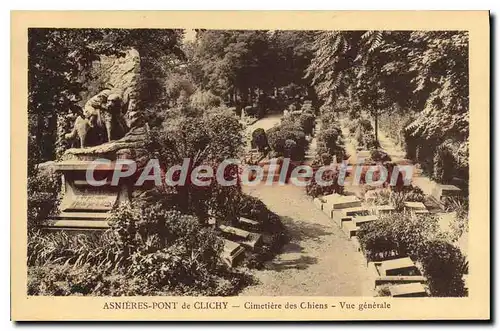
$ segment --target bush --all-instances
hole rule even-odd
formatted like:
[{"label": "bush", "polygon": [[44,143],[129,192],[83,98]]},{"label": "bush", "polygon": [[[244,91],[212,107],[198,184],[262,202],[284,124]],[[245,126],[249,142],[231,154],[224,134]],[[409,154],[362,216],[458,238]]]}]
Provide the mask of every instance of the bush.
[{"label": "bush", "polygon": [[362,225],[360,231],[358,231],[358,239],[368,260],[375,260],[385,258],[394,254],[398,256],[410,256],[413,260],[418,260],[420,250],[426,245],[429,240],[435,237],[438,233],[439,227],[437,218],[430,215],[416,215],[412,213],[389,213],[391,214],[380,215],[378,222],[371,222]]},{"label": "bush", "polygon": [[313,134],[313,130],[315,126],[315,118],[313,114],[309,113],[305,112],[307,113],[302,113],[299,118],[299,122],[302,129],[306,135],[311,135]]},{"label": "bush", "polygon": [[463,279],[463,275],[468,273],[468,265],[465,258],[458,248],[442,240],[432,240],[425,245],[420,252],[419,257],[424,273],[428,280],[430,292],[433,296],[444,297],[462,297],[467,295]]},{"label": "bush", "polygon": [[344,185],[339,185],[338,180],[338,172],[334,170],[327,170],[323,172],[322,177],[323,181],[332,184],[326,185],[320,185],[316,180],[316,173],[313,174],[313,176],[306,186],[306,194],[314,198],[321,196],[337,193],[342,194],[344,191]]},{"label": "bush", "polygon": [[297,161],[303,160],[307,146],[307,142],[305,134],[302,130],[301,127],[294,122],[288,121],[284,121],[283,123],[268,130],[267,133],[269,144],[271,148],[276,154],[276,156],[285,156],[285,144],[287,140],[293,140],[297,144],[295,153],[292,160]]},{"label": "bush", "polygon": [[452,152],[446,144],[441,144],[437,149],[434,155],[433,162],[433,179],[440,183],[447,184],[451,182],[455,174],[455,170],[457,166],[455,162],[455,158]]},{"label": "bush", "polygon": [[391,161],[391,159],[389,155],[385,152],[380,150],[373,150],[369,153],[371,154],[370,159],[375,162],[387,162]]},{"label": "bush", "polygon": [[318,134],[317,137],[318,154],[326,153],[330,155],[335,156],[338,162],[342,161],[345,155],[345,151],[341,133],[340,129],[334,127],[329,128],[322,128]]},{"label": "bush", "polygon": [[[234,281],[230,278],[243,279],[244,275],[228,271],[226,266],[219,261],[219,256],[223,246],[222,241],[213,230],[202,225],[196,217],[165,209],[159,201],[155,204],[141,205],[122,205],[113,212],[109,220],[112,226],[102,238],[67,237],[58,233],[51,237],[32,237],[28,245],[29,259],[32,275],[29,286],[31,293],[45,293],[57,295],[81,294],[86,295],[149,295],[170,293],[181,294],[219,295],[221,291],[236,293],[240,288],[228,287]],[[52,278],[45,279],[39,274],[46,274],[53,270]],[[224,280],[229,280],[225,287],[218,289]],[[135,280],[133,284],[128,284],[127,278]]]},{"label": "bush", "polygon": [[261,128],[258,128],[252,132],[252,139],[251,144],[253,148],[257,148],[259,152],[265,152],[269,146],[268,140],[267,137],[265,130]]},{"label": "bush", "polygon": [[195,108],[204,109],[202,110],[207,110],[218,107],[222,104],[222,100],[211,92],[209,91],[196,90],[190,97],[190,105]]},{"label": "bush", "polygon": [[50,165],[42,168],[36,164],[32,169],[28,169],[28,181],[27,185],[28,197],[28,210],[28,231],[36,230],[47,217],[50,214],[55,211],[59,204],[61,187],[61,175],[53,171]]}]

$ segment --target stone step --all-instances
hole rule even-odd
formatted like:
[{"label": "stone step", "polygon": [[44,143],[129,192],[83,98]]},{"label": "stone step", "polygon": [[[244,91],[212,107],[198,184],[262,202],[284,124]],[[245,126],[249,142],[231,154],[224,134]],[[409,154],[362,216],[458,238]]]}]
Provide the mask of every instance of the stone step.
[{"label": "stone step", "polygon": [[93,212],[62,212],[58,215],[53,217],[53,218],[58,219],[89,219],[104,220],[108,218],[111,214],[108,212],[100,212],[102,213],[97,212],[91,213]]},{"label": "stone step", "polygon": [[49,228],[60,229],[101,229],[103,230],[109,228],[109,225],[107,221],[99,220],[92,220],[70,219],[59,220],[57,219],[49,219],[44,222],[45,227]]}]

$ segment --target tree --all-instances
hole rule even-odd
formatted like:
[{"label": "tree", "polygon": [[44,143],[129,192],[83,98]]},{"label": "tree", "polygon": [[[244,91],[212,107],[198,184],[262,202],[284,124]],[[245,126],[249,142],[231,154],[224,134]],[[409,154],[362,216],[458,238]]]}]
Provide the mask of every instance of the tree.
[{"label": "tree", "polygon": [[58,117],[78,112],[78,105],[81,101],[81,92],[85,90],[85,82],[91,79],[89,69],[93,61],[99,59],[99,55],[121,55],[123,51],[129,48],[134,48],[138,50],[142,61],[142,71],[148,92],[153,90],[153,80],[148,80],[150,73],[160,67],[158,59],[168,56],[182,57],[182,51],[179,46],[183,31],[178,30],[156,29],[66,29],[32,28],[28,32],[28,104],[29,134],[34,137],[33,141],[40,147],[39,159],[30,158],[29,162],[36,163],[42,161],[54,159],[56,155],[56,146]]}]

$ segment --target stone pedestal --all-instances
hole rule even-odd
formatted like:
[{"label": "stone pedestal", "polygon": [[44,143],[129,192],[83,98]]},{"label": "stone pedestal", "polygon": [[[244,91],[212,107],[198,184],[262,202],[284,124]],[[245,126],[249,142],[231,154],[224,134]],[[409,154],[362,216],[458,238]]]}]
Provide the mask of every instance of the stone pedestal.
[{"label": "stone pedestal", "polygon": [[118,203],[130,201],[132,184],[130,180],[124,179],[120,180],[116,186],[111,184],[111,180],[115,165],[114,163],[98,165],[93,172],[95,180],[105,180],[104,186],[94,186],[87,181],[86,174],[88,168],[94,166],[93,161],[67,160],[54,164],[54,169],[62,174],[64,183],[63,192],[64,196],[59,207],[60,212],[47,220],[45,223],[46,229],[83,230],[103,230],[109,227],[106,220],[109,216],[111,209]]}]

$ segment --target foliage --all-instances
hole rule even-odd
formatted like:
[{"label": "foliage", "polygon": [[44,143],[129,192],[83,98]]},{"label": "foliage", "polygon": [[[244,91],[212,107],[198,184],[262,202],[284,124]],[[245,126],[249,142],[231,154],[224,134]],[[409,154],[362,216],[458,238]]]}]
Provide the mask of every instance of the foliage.
[{"label": "foliage", "polygon": [[302,129],[306,135],[312,135],[315,124],[315,118],[313,114],[309,113],[305,112],[307,113],[302,113],[299,118],[299,122]]},{"label": "foliage", "polygon": [[[189,159],[189,166],[187,178],[191,178],[191,171],[201,165],[211,167],[215,173],[220,164],[225,160],[238,158],[242,151],[243,143],[242,127],[238,119],[232,111],[226,108],[219,108],[203,113],[195,110],[190,117],[182,114],[173,115],[165,120],[162,127],[151,130],[148,143],[148,149],[154,157],[159,159],[160,166],[171,167],[175,165],[181,165],[185,159]],[[218,181],[212,180],[208,186],[195,185],[186,179],[186,185],[178,185],[174,187],[178,195],[179,210],[186,213],[194,213],[203,219],[207,219],[209,207],[216,207],[216,213],[221,216],[226,214],[230,219],[235,212],[230,209],[232,205],[231,201],[238,193],[239,187],[219,185]],[[227,166],[224,175],[226,180],[232,180],[238,175],[234,166]]]},{"label": "foliage", "polygon": [[261,128],[256,128],[252,133],[252,142],[251,140],[252,147],[256,147],[259,152],[265,152],[269,147],[268,139],[265,130]]},{"label": "foliage", "polygon": [[345,152],[344,145],[340,129],[332,126],[330,127],[323,127],[320,131],[317,136],[317,153],[320,155],[325,154],[325,153],[336,157],[337,162],[341,162],[345,156]]},{"label": "foliage", "polygon": [[307,147],[307,142],[305,134],[300,125],[292,121],[284,121],[283,123],[270,129],[266,132],[271,149],[279,156],[285,156],[285,145],[287,140],[292,140],[296,143],[296,147],[294,155],[292,155],[292,160],[296,161],[301,160],[304,158]]},{"label": "foliage", "polygon": [[464,274],[468,273],[468,263],[458,248],[443,240],[430,240],[426,246],[422,247],[420,254],[420,259],[424,273],[428,280],[430,292],[433,296],[446,297],[462,297],[467,295],[463,278]]},{"label": "foliage", "polygon": [[191,105],[192,107],[207,110],[211,110],[209,109],[220,107],[222,103],[222,100],[217,96],[212,93],[213,92],[207,91],[198,90],[193,94],[191,95],[190,99]]},{"label": "foliage", "polygon": [[455,241],[459,239],[463,234],[468,232],[469,222],[469,202],[467,198],[453,197],[446,197],[444,201],[445,208],[447,212],[455,212],[456,216],[450,225],[451,230],[452,234],[452,240]]},{"label": "foliage", "polygon": [[306,194],[314,198],[320,196],[336,193],[342,194],[344,191],[344,186],[338,183],[338,172],[333,169],[328,169],[322,173],[321,177],[325,185],[321,185],[317,181],[316,177],[317,175],[315,171],[313,176],[306,186]]},{"label": "foliage", "polygon": [[161,200],[156,203],[144,205],[122,205],[113,212],[109,221],[112,227],[102,236],[77,235],[73,236],[58,232],[51,235],[36,233],[29,238],[28,248],[30,269],[28,289],[31,294],[59,295],[132,295],[179,294],[220,295],[226,293],[236,293],[245,283],[245,275],[228,271],[218,258],[223,244],[213,230],[202,225],[196,217],[165,209]]},{"label": "foliage", "polygon": [[437,219],[433,216],[429,215],[417,215],[405,212],[401,213],[396,212],[394,213],[380,215],[378,222],[370,222],[361,226],[361,230],[358,233],[358,238],[368,259],[370,260],[384,258],[396,254],[399,256],[410,256],[413,260],[418,260],[420,250],[425,246],[428,241],[437,235],[439,227]]},{"label": "foliage", "polygon": [[45,28],[31,28],[28,32],[28,111],[29,134],[35,139],[29,140],[30,144],[34,143],[40,149],[37,160],[30,154],[29,162],[37,163],[43,161],[55,159],[56,153],[60,154],[61,150],[56,148],[58,137],[57,125],[59,116],[66,116],[79,111],[78,105],[81,101],[81,94],[85,89],[85,81],[91,79],[89,69],[93,61],[99,59],[99,55],[115,55],[120,56],[125,49],[136,48],[141,56],[142,71],[148,92],[154,90],[154,79],[147,79],[148,72],[155,71],[160,67],[157,61],[164,56],[171,56],[182,58],[183,54],[179,46],[183,31],[164,29],[67,29]]},{"label": "foliage", "polygon": [[61,188],[61,176],[53,171],[48,164],[44,170],[38,165],[29,165],[28,170],[28,181],[27,186],[28,200],[27,202],[28,206],[27,210],[28,228],[29,231],[37,229],[41,222],[45,220],[47,216],[57,208],[59,201],[59,195]]},{"label": "foliage", "polygon": [[446,184],[450,183],[454,176],[456,172],[455,156],[453,154],[450,147],[445,143],[444,143],[437,147],[433,160],[434,164],[433,169],[433,179],[440,183]]}]

